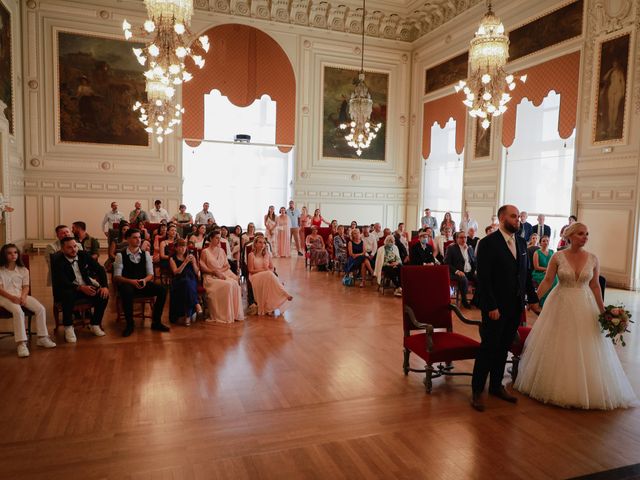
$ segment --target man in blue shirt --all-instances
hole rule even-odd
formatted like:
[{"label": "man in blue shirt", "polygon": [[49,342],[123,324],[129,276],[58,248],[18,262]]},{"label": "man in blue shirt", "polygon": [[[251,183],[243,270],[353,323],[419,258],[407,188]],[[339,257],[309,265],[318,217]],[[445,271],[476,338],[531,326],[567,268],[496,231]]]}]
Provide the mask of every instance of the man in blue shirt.
[{"label": "man in blue shirt", "polygon": [[300,248],[299,226],[299,221],[301,213],[295,206],[294,200],[289,202],[289,207],[286,211],[287,216],[289,217],[290,223],[290,232],[294,239],[295,245],[299,256],[304,256]]}]

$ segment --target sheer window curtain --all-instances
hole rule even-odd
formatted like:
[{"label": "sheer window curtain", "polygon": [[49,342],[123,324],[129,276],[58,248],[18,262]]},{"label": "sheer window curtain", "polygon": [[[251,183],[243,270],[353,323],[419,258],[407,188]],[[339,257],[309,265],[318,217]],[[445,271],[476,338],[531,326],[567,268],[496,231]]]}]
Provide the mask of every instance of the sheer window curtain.
[{"label": "sheer window curtain", "polygon": [[[203,142],[195,148],[183,143],[183,200],[189,212],[195,215],[205,201],[210,202],[212,211],[219,225],[240,224],[245,231],[248,222],[253,222],[259,230],[263,228],[263,219],[269,205],[275,205],[276,211],[282,206],[287,206],[290,195],[290,180],[292,175],[294,150],[284,154],[275,146],[244,145],[210,142]],[[205,96],[205,140],[230,142],[238,132],[251,135],[251,143],[275,144],[276,103],[266,95],[245,108],[234,106],[216,89],[210,94]]]},{"label": "sheer window curtain", "polygon": [[[458,226],[461,218],[464,161],[464,152],[458,155],[455,148],[456,128],[456,120],[450,119],[442,129],[436,122],[431,129],[431,151],[429,156],[425,161],[423,188],[423,208],[430,208],[439,223],[443,220],[445,212],[449,211]],[[440,233],[434,232],[434,236]]]},{"label": "sheer window curtain", "polygon": [[537,214],[546,215],[545,223],[552,229],[551,248],[555,250],[559,237],[560,230],[567,222],[567,218],[571,213],[571,199],[573,183],[575,148],[575,129],[568,139],[561,139],[558,132],[558,120],[560,104],[560,95],[552,91],[545,97],[540,106],[536,107],[525,98],[517,107],[517,111],[515,140],[512,146],[503,149],[504,172],[503,181],[503,203],[510,203],[529,213],[529,223],[535,226],[537,222]]}]

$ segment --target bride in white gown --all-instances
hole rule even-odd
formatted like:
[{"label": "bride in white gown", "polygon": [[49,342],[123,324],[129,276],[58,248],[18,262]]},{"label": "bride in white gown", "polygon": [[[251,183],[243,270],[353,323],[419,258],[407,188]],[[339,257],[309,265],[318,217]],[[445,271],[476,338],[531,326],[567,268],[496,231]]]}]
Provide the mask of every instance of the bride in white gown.
[{"label": "bride in white gown", "polygon": [[571,243],[570,248],[554,255],[549,264],[546,275],[538,289],[538,294],[541,298],[549,289],[557,272],[559,283],[550,293],[542,311],[527,339],[514,388],[540,401],[566,407],[574,407],[588,409],[611,409],[638,405],[638,400],[624,372],[612,342],[601,333],[598,318],[604,308],[599,281],[599,263],[597,257],[583,249],[588,239],[588,229],[583,223],[575,223],[564,232]]}]

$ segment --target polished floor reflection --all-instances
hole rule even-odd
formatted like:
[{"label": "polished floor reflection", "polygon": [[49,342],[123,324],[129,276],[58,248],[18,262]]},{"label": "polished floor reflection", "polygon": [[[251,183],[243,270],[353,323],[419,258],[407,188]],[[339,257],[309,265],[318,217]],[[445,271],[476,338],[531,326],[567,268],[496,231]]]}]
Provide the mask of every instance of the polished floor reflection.
[{"label": "polished floor reflection", "polygon": [[[200,323],[163,334],[140,328],[124,340],[112,311],[105,318],[106,337],[96,338],[87,331],[78,331],[78,344],[65,344],[60,331],[57,336],[58,348],[46,351],[33,345],[30,359],[18,359],[12,338],[0,339],[0,479],[112,479],[373,478],[429,478],[434,479],[499,478],[511,479],[568,478],[640,462],[640,408],[609,412],[565,410],[540,404],[520,395],[518,406],[489,398],[487,411],[481,415],[469,408],[470,376],[435,380],[433,395],[425,395],[421,375],[402,375],[402,333],[399,298],[379,295],[374,288],[344,288],[336,275],[305,271],[303,259],[276,260],[279,273],[295,300],[283,318],[255,317],[230,326]],[[640,335],[635,331],[619,354],[635,389],[640,394]],[[51,295],[45,284],[43,257],[33,259],[33,294],[44,302],[51,316]],[[640,316],[640,294],[608,289],[606,302],[623,301],[638,320]],[[477,336],[473,329],[456,322],[457,331]],[[470,371],[472,362],[461,362],[458,369]],[[473,310],[468,314],[476,319],[480,312]]]}]

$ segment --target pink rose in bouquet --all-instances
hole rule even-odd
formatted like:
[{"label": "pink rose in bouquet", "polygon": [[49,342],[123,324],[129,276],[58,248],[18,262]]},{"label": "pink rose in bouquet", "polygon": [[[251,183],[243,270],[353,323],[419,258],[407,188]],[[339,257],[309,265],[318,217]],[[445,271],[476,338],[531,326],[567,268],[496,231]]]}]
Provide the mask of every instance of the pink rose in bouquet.
[{"label": "pink rose in bouquet", "polygon": [[633,323],[630,312],[625,309],[624,306],[618,306],[608,305],[598,319],[603,333],[606,333],[606,337],[611,339],[615,346],[619,340],[622,346],[626,346],[623,334],[630,331],[628,328],[630,323]]}]

